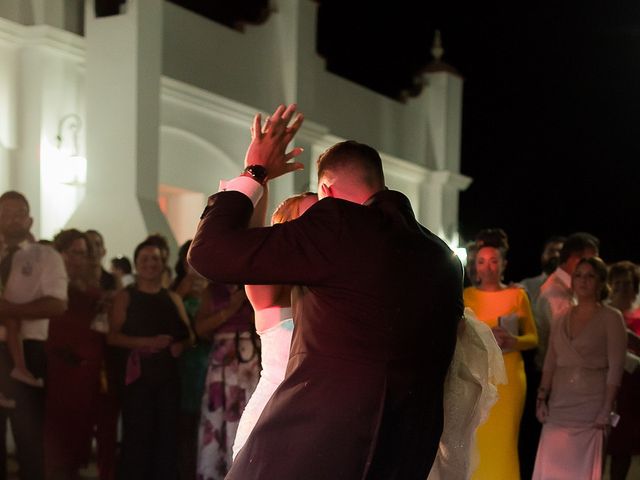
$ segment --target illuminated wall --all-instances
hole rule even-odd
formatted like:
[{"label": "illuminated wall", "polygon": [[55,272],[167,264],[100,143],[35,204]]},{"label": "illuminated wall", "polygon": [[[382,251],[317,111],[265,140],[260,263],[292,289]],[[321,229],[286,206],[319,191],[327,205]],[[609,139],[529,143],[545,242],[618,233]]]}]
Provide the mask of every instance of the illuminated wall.
[{"label": "illuminated wall", "polygon": [[[459,157],[462,79],[452,73],[433,71],[427,75],[427,86],[421,95],[400,104],[325,71],[323,60],[315,54],[315,18],[317,5],[312,1],[281,0],[278,9],[264,25],[236,32],[167,2],[162,5],[161,26],[163,33],[158,154],[150,153],[158,174],[158,205],[171,227],[174,244],[184,241],[194,229],[206,197],[216,189],[220,179],[232,177],[241,170],[252,117],[256,110],[268,111],[281,102],[297,102],[307,118],[295,141],[304,148],[305,172],[279,179],[272,184],[271,208],[287,195],[316,187],[314,161],[325,148],[342,139],[353,138],[370,144],[381,150],[389,186],[407,193],[421,222],[456,246],[459,192],[467,187],[471,180],[459,174]],[[39,17],[26,20],[14,1],[12,10],[0,4],[0,188],[22,190],[31,200],[36,236],[49,237],[66,225],[89,229],[93,197],[86,194],[86,180],[102,168],[87,153],[87,135],[109,136],[112,132],[91,130],[87,122],[86,74],[87,56],[86,39],[74,32],[82,31],[75,21],[73,29],[60,19],[79,19],[80,1],[66,2],[55,0]],[[148,223],[132,216],[129,223],[104,222],[104,234],[111,254],[128,254],[149,228]],[[127,178],[113,190],[133,202],[141,201],[135,191],[136,179]],[[78,217],[77,205],[88,205],[89,214]],[[137,6],[151,5],[160,0],[138,0]]]}]

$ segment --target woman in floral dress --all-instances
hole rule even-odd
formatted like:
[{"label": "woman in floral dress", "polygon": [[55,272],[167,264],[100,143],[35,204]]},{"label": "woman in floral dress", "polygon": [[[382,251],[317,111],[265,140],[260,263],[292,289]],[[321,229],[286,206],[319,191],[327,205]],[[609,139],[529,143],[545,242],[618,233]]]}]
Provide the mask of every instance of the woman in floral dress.
[{"label": "woman in floral dress", "polygon": [[222,480],[231,466],[232,458],[232,447],[240,418],[245,407],[259,380],[260,365],[259,344],[255,332],[253,311],[242,286],[214,284],[210,284],[204,292],[202,302],[196,320],[196,330],[199,336],[212,339],[212,345],[203,397],[198,442],[198,457],[197,476],[198,480]]}]

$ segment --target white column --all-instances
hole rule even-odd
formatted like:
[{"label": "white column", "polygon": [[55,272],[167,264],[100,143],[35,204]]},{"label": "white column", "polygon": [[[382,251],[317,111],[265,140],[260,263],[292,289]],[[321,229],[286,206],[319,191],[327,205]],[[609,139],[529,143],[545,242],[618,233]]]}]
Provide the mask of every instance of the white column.
[{"label": "white column", "polygon": [[86,85],[87,131],[87,180],[85,200],[71,218],[69,225],[81,228],[94,228],[102,232],[111,253],[131,255],[134,246],[150,232],[158,232],[167,236],[175,253],[175,243],[168,224],[159,208],[157,200],[158,185],[159,101],[161,66],[162,28],[162,0],[128,0],[120,15],[96,18],[92,0],[86,2],[85,19],[87,50]]},{"label": "white column", "polygon": [[472,179],[461,174],[444,171],[436,172],[430,172],[422,188],[421,204],[425,226],[449,242],[456,239],[458,234],[458,203],[459,193],[470,186]]},{"label": "white column", "polygon": [[431,141],[435,162],[431,167],[437,170],[446,170],[459,173],[460,165],[460,152],[462,105],[462,93],[463,79],[457,75],[444,70],[425,74],[428,86],[427,97],[428,113]]},{"label": "white column", "polygon": [[11,182],[10,179],[11,174],[10,165],[10,159],[9,152],[0,142],[0,192],[4,192],[10,189]]},{"label": "white column", "polygon": [[14,189],[20,191],[28,198],[34,223],[32,231],[38,236],[40,232],[41,210],[41,191],[40,187],[41,171],[41,145],[44,141],[42,133],[43,129],[43,109],[44,85],[47,69],[47,57],[38,45],[29,45],[22,48],[19,55],[18,64],[19,77],[17,123],[17,148],[13,157],[15,160],[12,165]]},{"label": "white column", "polygon": [[[19,49],[18,44],[9,35],[5,34],[6,40],[0,43],[0,193],[13,187],[15,181],[13,177],[12,164],[12,156],[16,150],[18,143],[17,134],[18,104],[18,69]],[[14,25],[12,23],[2,21],[3,33]]]}]

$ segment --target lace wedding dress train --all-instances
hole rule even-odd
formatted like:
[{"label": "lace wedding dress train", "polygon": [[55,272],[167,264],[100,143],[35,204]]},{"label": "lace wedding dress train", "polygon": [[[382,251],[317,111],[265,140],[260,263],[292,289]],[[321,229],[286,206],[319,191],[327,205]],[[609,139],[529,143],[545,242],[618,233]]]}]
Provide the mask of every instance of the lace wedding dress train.
[{"label": "lace wedding dress train", "polygon": [[491,330],[487,325],[477,319],[471,310],[466,308],[464,317],[464,328],[460,329],[453,359],[447,377],[444,390],[444,427],[437,455],[427,480],[466,480],[470,478],[477,463],[475,447],[475,433],[478,426],[486,419],[491,408],[497,399],[497,385],[507,382],[502,352],[498,346]]}]

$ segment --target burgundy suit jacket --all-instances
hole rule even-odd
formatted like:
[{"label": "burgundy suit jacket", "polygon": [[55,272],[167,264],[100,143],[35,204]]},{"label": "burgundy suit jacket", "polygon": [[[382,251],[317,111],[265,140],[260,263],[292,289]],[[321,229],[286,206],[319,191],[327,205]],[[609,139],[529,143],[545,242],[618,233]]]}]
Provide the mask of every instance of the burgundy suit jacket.
[{"label": "burgundy suit jacket", "polygon": [[190,249],[189,262],[203,276],[223,283],[284,284],[300,286],[294,312],[295,326],[286,377],[272,397],[226,478],[244,480],[425,479],[435,458],[442,429],[443,382],[455,347],[457,323],[463,313],[461,264],[446,244],[416,221],[407,197],[398,192],[385,190],[376,194],[368,206],[332,198],[322,199],[297,220],[265,228],[247,228],[254,207],[248,197],[238,192],[221,192],[211,197]]}]

